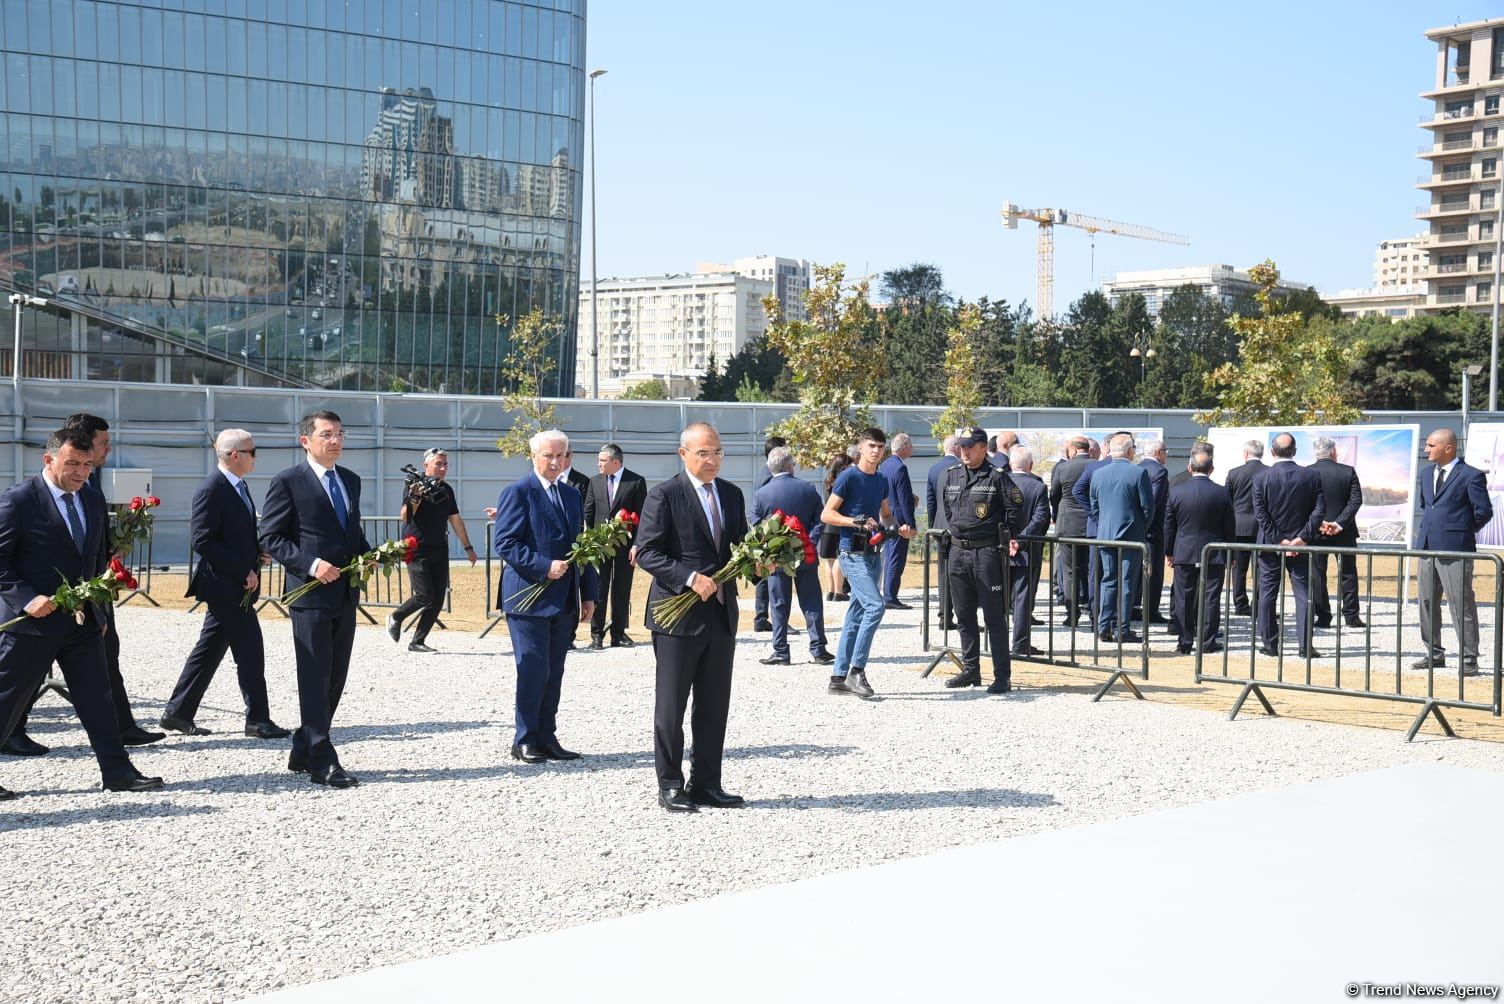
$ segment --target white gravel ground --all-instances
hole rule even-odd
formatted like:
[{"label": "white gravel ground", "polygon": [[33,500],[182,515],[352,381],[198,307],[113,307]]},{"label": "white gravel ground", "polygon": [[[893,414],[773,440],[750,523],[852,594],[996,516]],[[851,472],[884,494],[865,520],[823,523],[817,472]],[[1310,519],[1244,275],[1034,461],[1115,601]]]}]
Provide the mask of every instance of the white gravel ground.
[{"label": "white gravel ground", "polygon": [[[577,764],[528,767],[509,760],[513,671],[504,627],[485,639],[436,631],[441,656],[410,656],[374,627],[357,632],[355,665],[334,732],[345,765],[365,782],[352,791],[328,791],[284,770],[287,745],[242,738],[233,666],[224,666],[198,719],[214,736],[174,738],[136,753],[138,767],[168,779],[166,791],[143,795],[104,794],[77,720],[53,697],[33,717],[32,735],[57,749],[44,759],[0,759],[0,783],[26,796],[0,806],[7,933],[0,999],[31,1001],[230,1001],[269,989],[673,903],[1036,830],[1077,825],[1307,780],[1428,759],[1504,771],[1504,751],[1492,744],[1431,738],[1407,746],[1396,733],[1255,716],[1229,724],[1221,715],[1149,703],[1024,688],[1007,698],[945,691],[939,679],[919,680],[917,611],[889,612],[868,670],[881,702],[826,696],[823,666],[762,667],[769,645],[748,635],[739,651],[724,784],[749,798],[748,808],[674,817],[657,808],[651,761],[652,659],[650,647],[571,655],[560,719],[563,743],[588,755]],[[196,615],[129,607],[120,611],[127,680],[140,720],[155,719],[200,625]],[[297,725],[289,622],[265,619],[274,717]]]}]

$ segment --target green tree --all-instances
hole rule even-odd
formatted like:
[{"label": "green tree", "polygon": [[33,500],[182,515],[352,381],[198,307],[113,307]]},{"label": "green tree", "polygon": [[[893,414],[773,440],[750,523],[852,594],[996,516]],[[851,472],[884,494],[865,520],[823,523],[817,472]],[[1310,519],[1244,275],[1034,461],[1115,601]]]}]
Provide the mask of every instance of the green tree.
[{"label": "green tree", "polygon": [[815,285],[806,295],[807,321],[785,320],[775,297],[766,297],[763,303],[771,322],[767,335],[769,344],[787,358],[799,396],[799,408],[794,414],[770,427],[765,433],[786,437],[801,467],[823,467],[834,454],[847,448],[869,420],[866,406],[883,372],[876,352],[868,282],[846,285],[844,264],[815,265]]},{"label": "green tree", "polygon": [[1320,317],[1308,323],[1302,314],[1287,310],[1274,293],[1280,276],[1274,261],[1268,260],[1250,269],[1250,275],[1259,288],[1254,297],[1261,311],[1254,317],[1233,317],[1229,322],[1239,339],[1238,361],[1221,365],[1208,376],[1208,390],[1215,394],[1216,408],[1196,416],[1196,421],[1209,425],[1338,424],[1353,422],[1361,417],[1350,375],[1364,347],[1344,337],[1343,324]]},{"label": "green tree", "polygon": [[774,396],[773,392],[788,365],[784,355],[771,345],[765,334],[752,338],[736,353],[727,359],[723,370],[716,371],[714,356],[701,382],[698,400],[709,401],[741,400],[742,386],[749,384],[769,395],[766,400],[790,400],[791,398]]},{"label": "green tree", "polygon": [[932,434],[938,442],[955,429],[974,424],[983,399],[980,357],[977,351],[982,320],[981,310],[975,306],[963,306],[956,311],[953,325],[947,333],[947,345],[943,362],[946,408],[931,426]]},{"label": "green tree", "polygon": [[878,319],[879,338],[886,369],[877,391],[878,399],[891,404],[921,404],[940,403],[944,398],[946,379],[943,364],[947,343],[947,333],[954,321],[950,295],[944,290],[942,273],[934,265],[916,264],[883,273],[881,289],[890,304]]},{"label": "green tree", "polygon": [[1207,404],[1206,376],[1219,365],[1236,359],[1237,347],[1236,337],[1228,322],[1229,312],[1219,298],[1208,295],[1196,286],[1187,284],[1173,291],[1162,303],[1150,343],[1156,354],[1149,362],[1146,378],[1140,389],[1138,406],[1161,408],[1200,408]]},{"label": "green tree", "polygon": [[[1447,410],[1457,407],[1460,399],[1460,371],[1463,366],[1475,363],[1489,364],[1489,324],[1487,316],[1467,310],[1443,315],[1410,318],[1393,322],[1375,316],[1348,323],[1349,337],[1362,342],[1365,349],[1351,376],[1364,409]],[[1487,405],[1487,379],[1474,381],[1471,406],[1481,408]]]},{"label": "green tree", "polygon": [[1068,400],[1075,406],[1085,408],[1114,408],[1126,406],[1139,379],[1138,368],[1130,354],[1136,343],[1147,332],[1147,315],[1144,311],[1142,297],[1130,295],[1114,309],[1101,292],[1091,291],[1070,305],[1062,326],[1059,364],[1056,370]]},{"label": "green tree", "polygon": [[[512,415],[512,425],[496,443],[498,449],[507,457],[525,457],[530,454],[529,439],[538,432],[557,426],[556,407],[541,401],[541,390],[554,366],[552,349],[560,334],[558,323],[547,318],[539,307],[517,319],[510,332],[509,350],[500,367],[504,390],[502,394],[503,407]],[[506,315],[498,314],[494,318],[499,329],[509,321]]]},{"label": "green tree", "polygon": [[636,385],[627,390],[620,395],[621,400],[656,400],[660,401],[669,399],[668,387],[662,379],[653,378]]}]

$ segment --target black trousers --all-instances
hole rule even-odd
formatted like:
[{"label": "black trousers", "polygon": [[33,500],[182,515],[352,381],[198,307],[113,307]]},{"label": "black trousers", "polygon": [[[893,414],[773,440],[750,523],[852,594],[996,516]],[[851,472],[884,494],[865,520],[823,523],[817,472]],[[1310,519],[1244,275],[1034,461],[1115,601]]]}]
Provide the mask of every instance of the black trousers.
[{"label": "black trousers", "polygon": [[[1196,592],[1200,569],[1199,565],[1177,563],[1173,570],[1172,600],[1172,616],[1178,628],[1178,647],[1184,651],[1193,648],[1199,615]],[[1202,640],[1204,645],[1213,641],[1220,630],[1220,602],[1225,572],[1225,564],[1208,564],[1205,585],[1201,600],[1206,610],[1206,620]]]},{"label": "black trousers", "polygon": [[1006,568],[1006,551],[996,546],[968,549],[953,543],[949,568],[951,596],[960,639],[963,670],[980,670],[980,634],[977,615],[979,607],[984,616],[995,679],[1011,684],[1011,669],[1005,577],[1011,575]]},{"label": "black trousers", "polygon": [[952,543],[949,537],[941,537],[936,544],[939,597],[939,616],[938,625],[943,629],[945,625],[953,623],[954,618],[949,581],[949,560],[952,550]]},{"label": "black trousers", "polygon": [[[1235,610],[1249,609],[1251,605],[1248,590],[1248,575],[1254,552],[1241,550],[1232,552],[1230,567],[1232,579],[1231,584],[1232,598]],[[1255,537],[1251,535],[1247,536],[1239,535],[1233,539],[1239,543],[1254,543]],[[1257,580],[1253,585],[1257,590]]]},{"label": "black trousers", "polygon": [[[1344,554],[1338,556],[1339,591],[1342,617],[1349,621],[1360,616],[1358,584],[1357,555]],[[1327,578],[1330,554],[1315,554],[1314,559],[1314,578],[1311,584],[1314,619],[1319,623],[1331,621],[1333,615]]]},{"label": "black trousers", "polygon": [[1034,596],[1032,591],[1034,566],[1031,562],[1014,560],[1009,565],[1011,596],[1012,636],[1011,645],[1011,654],[1027,657],[1030,646],[1031,614]]},{"label": "black trousers", "polygon": [[[118,730],[123,732],[137,727],[126,691],[120,669],[120,642],[113,604],[105,604],[108,630],[103,639],[106,679]],[[9,734],[26,732],[30,711],[41,695],[41,684],[46,676],[45,670],[39,681],[37,691],[21,711]],[[74,704],[73,691],[69,684],[69,701]]]},{"label": "black trousers", "polygon": [[340,763],[331,738],[332,720],[340,701],[347,678],[356,622],[356,605],[352,602],[337,609],[293,607],[290,612],[293,624],[301,722],[293,737],[293,757],[306,760],[312,769],[317,771]]},{"label": "black trousers", "polygon": [[[599,580],[601,593],[591,620],[591,638],[599,638],[605,635],[608,624],[607,608],[609,603],[609,625],[612,641],[623,639],[630,622],[631,585],[634,568],[628,560],[625,552],[605,561],[599,571]],[[759,583],[759,589],[765,585],[765,581]]]},{"label": "black trousers", "polygon": [[1143,597],[1141,605],[1146,626],[1162,615],[1160,607],[1164,585],[1166,563],[1163,540],[1157,542],[1150,540],[1148,550],[1149,572],[1148,595]]},{"label": "black trousers", "polygon": [[0,633],[0,735],[9,736],[34,700],[51,664],[56,661],[62,671],[74,706],[87,735],[105,782],[134,779],[136,772],[123,745],[110,687],[106,679],[105,647],[94,617],[89,615],[84,624],[60,638],[7,632]]},{"label": "black trousers", "polygon": [[660,789],[685,786],[682,765],[684,743],[683,718],[691,694],[694,700],[691,716],[694,784],[706,788],[721,788],[721,770],[730,699],[735,640],[719,611],[712,609],[706,629],[694,636],[675,636],[657,632],[653,634],[656,669],[654,728],[655,767]]},{"label": "black trousers", "polygon": [[[1258,640],[1266,647],[1277,648],[1281,638],[1280,623],[1277,619],[1277,606],[1282,590],[1280,552],[1262,552],[1258,554],[1257,611]],[[1309,594],[1308,555],[1303,553],[1285,559],[1284,568],[1291,582],[1294,595],[1297,633],[1301,652],[1309,650],[1311,642],[1308,614]]]},{"label": "black trousers", "polygon": [[1054,558],[1056,586],[1061,597],[1068,618],[1073,621],[1079,616],[1079,611],[1090,602],[1090,569],[1091,549],[1086,545],[1056,543]]},{"label": "black trousers", "polygon": [[442,610],[450,577],[447,552],[443,554],[420,554],[408,565],[412,594],[393,612],[393,616],[399,624],[415,613],[420,614],[413,633],[412,643],[417,644],[424,642]]},{"label": "black trousers", "polygon": [[191,720],[195,718],[202,700],[227,651],[233,653],[248,724],[267,722],[271,718],[264,669],[265,665],[262,633],[255,610],[234,603],[209,605],[197,643],[189,655],[163,715]]}]

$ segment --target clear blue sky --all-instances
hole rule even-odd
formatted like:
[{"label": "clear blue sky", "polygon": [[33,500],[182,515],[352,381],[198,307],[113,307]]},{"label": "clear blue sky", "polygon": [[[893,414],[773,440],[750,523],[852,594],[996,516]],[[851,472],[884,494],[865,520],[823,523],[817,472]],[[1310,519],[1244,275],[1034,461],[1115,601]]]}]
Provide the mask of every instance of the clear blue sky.
[{"label": "clear blue sky", "polygon": [[[1031,222],[1007,232],[998,223],[1001,204],[1061,208],[1186,234],[1190,248],[1098,236],[1097,280],[1113,271],[1220,262],[1242,267],[1272,256],[1287,276],[1328,290],[1369,285],[1376,242],[1425,230],[1412,214],[1427,199],[1414,185],[1426,168],[1415,152],[1429,136],[1417,123],[1433,106],[1417,96],[1433,83],[1435,50],[1423,30],[1503,14],[1497,0],[1266,3],[896,2],[889,0],[766,0],[750,3],[590,0],[587,63],[609,72],[596,82],[601,277],[690,271],[696,262],[765,253],[847,263],[851,275],[925,261],[939,266],[954,294],[1034,300],[1035,230]],[[1086,232],[1056,228],[1056,310],[1092,287]],[[590,273],[588,180],[582,277]]]}]

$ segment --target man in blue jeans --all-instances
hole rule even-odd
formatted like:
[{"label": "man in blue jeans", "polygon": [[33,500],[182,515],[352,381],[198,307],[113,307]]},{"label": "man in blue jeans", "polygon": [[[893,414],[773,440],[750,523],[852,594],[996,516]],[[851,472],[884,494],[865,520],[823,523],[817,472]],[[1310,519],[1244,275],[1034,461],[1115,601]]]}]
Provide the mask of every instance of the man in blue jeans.
[{"label": "man in blue jeans", "polygon": [[[880,429],[868,428],[859,435],[857,462],[843,471],[835,482],[820,519],[826,531],[840,533],[839,559],[851,596],[836,653],[836,660],[828,690],[832,694],[853,694],[868,700],[876,695],[866,678],[865,669],[875,632],[884,617],[885,607],[878,583],[879,559],[868,538],[891,519],[887,498],[888,481],[879,471],[887,438]],[[914,536],[913,527],[903,527],[895,531],[904,541]]]}]

